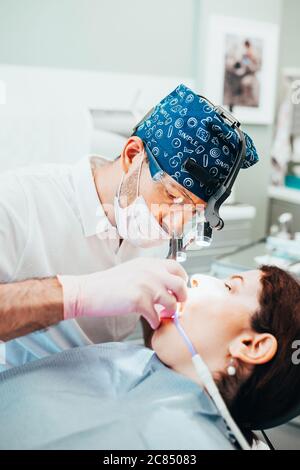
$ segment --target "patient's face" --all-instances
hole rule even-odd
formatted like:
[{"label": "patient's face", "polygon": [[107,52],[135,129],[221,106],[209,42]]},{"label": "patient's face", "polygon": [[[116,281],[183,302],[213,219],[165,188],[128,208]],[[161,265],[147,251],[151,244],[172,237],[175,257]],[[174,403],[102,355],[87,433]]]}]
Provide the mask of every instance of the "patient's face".
[{"label": "patient's face", "polygon": [[[196,349],[206,362],[212,372],[224,370],[227,365],[225,359],[228,355],[228,345],[239,335],[250,329],[251,316],[259,309],[259,297],[261,289],[261,273],[258,269],[233,276],[227,279],[223,280],[203,275],[198,275],[192,278],[192,286],[189,290],[187,302],[182,307],[182,314],[179,321]],[[151,345],[163,363],[175,369],[190,360],[191,356],[173,321],[174,320],[162,320],[161,326],[154,332]]]}]

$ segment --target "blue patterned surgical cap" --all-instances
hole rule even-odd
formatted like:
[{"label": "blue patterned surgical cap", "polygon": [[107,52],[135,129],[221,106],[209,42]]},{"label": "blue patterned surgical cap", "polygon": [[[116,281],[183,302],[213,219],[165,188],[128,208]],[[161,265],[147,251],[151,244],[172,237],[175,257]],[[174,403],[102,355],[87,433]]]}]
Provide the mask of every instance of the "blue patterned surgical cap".
[{"label": "blue patterned surgical cap", "polygon": [[[220,182],[224,182],[238,154],[240,142],[236,132],[204,98],[200,97],[182,83],[171,93],[160,102],[135,130],[134,135],[140,137],[144,144],[149,160],[149,166],[152,177],[157,173],[158,166],[181,185],[206,202],[214,192],[212,188],[199,181],[185,169],[184,164],[190,157],[205,170],[210,177]],[[246,144],[246,156],[242,168],[248,168],[259,162],[258,154],[251,138],[244,132]]]}]

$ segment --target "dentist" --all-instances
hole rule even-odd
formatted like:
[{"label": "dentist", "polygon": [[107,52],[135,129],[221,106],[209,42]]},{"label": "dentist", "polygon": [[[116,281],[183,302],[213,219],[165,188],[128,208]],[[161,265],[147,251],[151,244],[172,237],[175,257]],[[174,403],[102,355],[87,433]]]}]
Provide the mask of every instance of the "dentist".
[{"label": "dentist", "polygon": [[[15,365],[76,346],[107,341],[120,341],[134,330],[140,314],[156,329],[159,321],[154,305],[159,303],[171,312],[176,305],[176,300],[183,301],[186,294],[186,273],[177,263],[164,260],[148,260],[149,257],[162,258],[167,255],[168,241],[171,233],[182,233],[185,225],[200,206],[205,205],[218,186],[227,176],[239,151],[237,135],[208,102],[183,85],[179,86],[166,97],[144,118],[127,141],[119,158],[112,162],[100,157],[84,159],[74,166],[52,165],[18,170],[0,175],[0,245],[1,249],[0,270],[0,339],[17,338],[7,343],[8,361]],[[258,161],[257,152],[250,137],[245,134],[246,152],[242,168],[248,168]],[[189,157],[202,168],[204,179],[201,183],[183,166]],[[132,258],[143,258],[128,263]]]}]

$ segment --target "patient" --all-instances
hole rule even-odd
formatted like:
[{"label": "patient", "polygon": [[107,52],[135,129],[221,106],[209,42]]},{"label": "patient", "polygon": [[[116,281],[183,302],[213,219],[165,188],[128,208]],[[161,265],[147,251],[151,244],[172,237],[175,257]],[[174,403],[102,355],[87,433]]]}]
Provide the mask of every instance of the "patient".
[{"label": "patient", "polygon": [[[189,290],[189,298],[180,321],[196,349],[208,365],[233,416],[243,430],[259,429],[260,424],[275,420],[298,403],[300,404],[300,368],[293,364],[292,357],[295,352],[293,346],[300,337],[300,284],[286,272],[276,267],[264,266],[259,270],[246,272],[226,280],[221,280],[205,276],[195,276],[193,282],[195,288]],[[191,355],[172,322],[166,320],[153,336],[152,346],[161,360],[174,370],[198,382],[190,359]],[[231,377],[226,370],[232,365],[236,368],[236,374]]]},{"label": "patient", "polygon": [[[109,343],[73,349],[0,373],[0,421],[6,425],[0,427],[0,448],[92,449],[232,449],[234,445],[220,415],[195,374],[188,349],[172,320],[163,318],[160,328],[153,333],[151,349],[129,343]],[[251,431],[270,420],[274,421],[295,406],[300,396],[300,372],[292,360],[294,340],[300,340],[300,286],[291,276],[278,268],[264,266],[260,270],[247,272],[222,280],[206,276],[197,276],[193,279],[187,302],[181,306],[182,312],[180,323],[211,370],[228,405],[233,416],[249,440]]]}]

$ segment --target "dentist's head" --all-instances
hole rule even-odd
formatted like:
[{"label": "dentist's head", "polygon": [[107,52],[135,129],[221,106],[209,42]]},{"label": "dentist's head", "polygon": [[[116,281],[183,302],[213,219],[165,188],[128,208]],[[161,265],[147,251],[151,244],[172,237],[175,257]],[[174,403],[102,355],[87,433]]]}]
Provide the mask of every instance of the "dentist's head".
[{"label": "dentist's head", "polygon": [[[197,211],[201,213],[208,201],[228,176],[239,153],[240,141],[237,133],[209,103],[184,85],[179,85],[176,89],[161,101],[136,127],[132,136],[128,139],[118,160],[117,174],[119,178],[115,195],[113,218],[121,237],[128,240],[135,245],[146,247],[161,243],[173,234],[181,236],[184,227]],[[258,162],[257,152],[250,137],[244,134],[246,147],[242,168],[248,168]],[[184,166],[189,158],[201,168],[201,181]]]},{"label": "dentist's head", "polygon": [[[179,322],[213,374],[221,392],[238,424],[243,428],[249,430],[259,428],[262,423],[275,420],[294,407],[299,402],[300,390],[300,361],[295,361],[295,344],[300,345],[300,284],[287,273],[276,267],[265,266],[258,270],[235,275],[225,280],[221,280],[206,276],[196,276],[193,281],[193,287],[189,291],[188,300],[185,304]],[[172,320],[165,320],[152,337],[152,346],[161,360],[168,366],[198,382],[191,360],[191,355]]]}]

